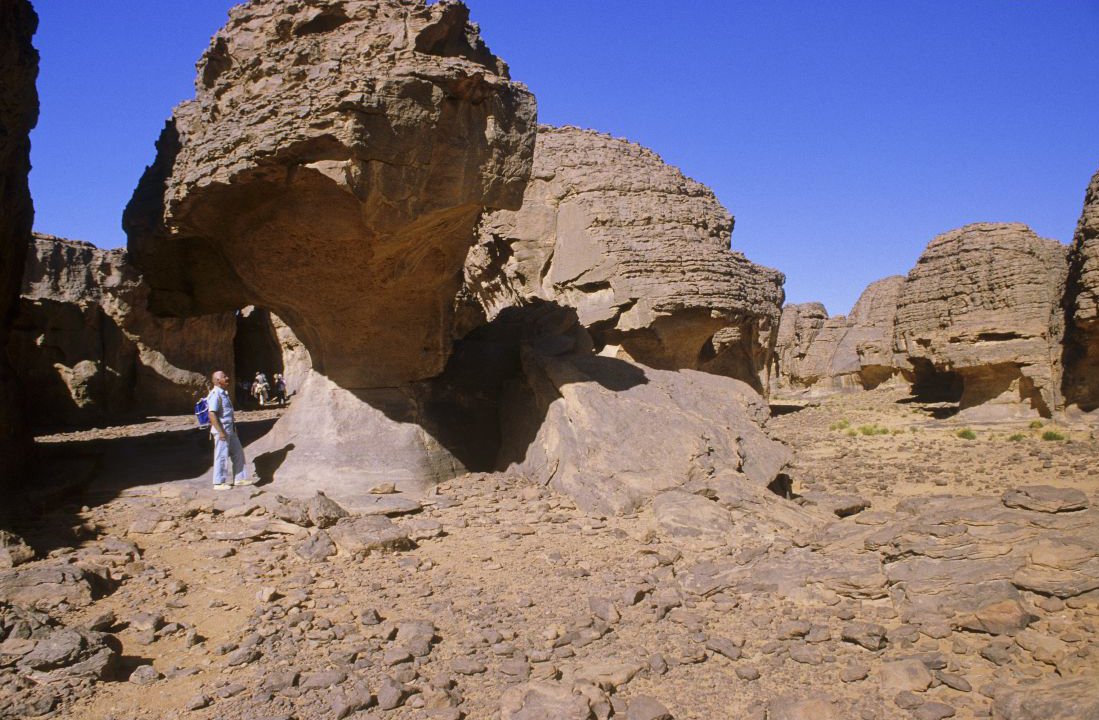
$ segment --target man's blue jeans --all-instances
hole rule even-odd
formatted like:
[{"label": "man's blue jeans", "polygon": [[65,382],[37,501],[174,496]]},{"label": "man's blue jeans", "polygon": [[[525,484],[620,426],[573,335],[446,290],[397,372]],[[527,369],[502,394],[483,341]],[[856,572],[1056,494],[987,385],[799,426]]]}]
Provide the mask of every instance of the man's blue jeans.
[{"label": "man's blue jeans", "polygon": [[213,471],[213,485],[221,485],[231,481],[230,476],[230,464],[232,471],[232,479],[237,480],[243,480],[248,478],[248,474],[243,451],[239,438],[233,430],[226,432],[226,440],[222,440],[215,434],[214,462]]}]

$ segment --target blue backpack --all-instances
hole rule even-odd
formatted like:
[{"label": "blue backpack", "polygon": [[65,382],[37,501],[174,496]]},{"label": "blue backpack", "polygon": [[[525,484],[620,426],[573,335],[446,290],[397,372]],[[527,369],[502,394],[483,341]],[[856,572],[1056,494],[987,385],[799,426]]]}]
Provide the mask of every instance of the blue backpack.
[{"label": "blue backpack", "polygon": [[194,413],[200,429],[208,429],[210,426],[210,417],[207,399],[204,397],[197,402],[194,407]]}]

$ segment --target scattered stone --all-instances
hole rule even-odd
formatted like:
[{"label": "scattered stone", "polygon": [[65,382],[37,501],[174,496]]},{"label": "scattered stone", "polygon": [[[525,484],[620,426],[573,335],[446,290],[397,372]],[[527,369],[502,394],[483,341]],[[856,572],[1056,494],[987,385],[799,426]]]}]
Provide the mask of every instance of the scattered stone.
[{"label": "scattered stone", "polygon": [[904,691],[922,692],[928,689],[933,681],[932,676],[923,663],[914,659],[885,662],[880,669],[882,690],[886,693],[892,693]]},{"label": "scattered stone", "polygon": [[872,651],[882,650],[886,645],[886,630],[883,626],[871,623],[860,622],[845,624],[840,631],[842,640],[854,643]]},{"label": "scattered stone", "polygon": [[337,553],[337,548],[328,533],[323,530],[319,530],[294,546],[294,550],[302,559],[313,562],[321,562]]},{"label": "scattered stone", "polygon": [[654,698],[642,695],[633,698],[629,700],[628,707],[626,714],[626,720],[673,720],[673,716],[664,705]]},{"label": "scattered stone", "polygon": [[152,665],[140,665],[129,676],[129,682],[139,685],[149,685],[159,680],[161,676]]}]

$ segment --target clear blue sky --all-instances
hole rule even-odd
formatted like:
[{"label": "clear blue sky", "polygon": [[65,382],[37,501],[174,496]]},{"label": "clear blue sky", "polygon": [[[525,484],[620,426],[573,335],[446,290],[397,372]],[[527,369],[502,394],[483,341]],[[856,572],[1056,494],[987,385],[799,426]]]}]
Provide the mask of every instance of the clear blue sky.
[{"label": "clear blue sky", "polygon": [[[1021,221],[1045,236],[1070,241],[1089,177],[1099,168],[1099,100],[1095,36],[1099,30],[1099,0],[835,0],[727,0],[716,2],[697,0],[467,0],[490,48],[510,63],[513,76],[536,92],[542,122],[590,127],[643,143],[690,176],[711,186],[737,219],[732,245],[753,260],[785,271],[788,302],[822,300],[833,314],[846,312],[869,281],[908,270],[933,235],[973,221]],[[38,0],[41,116],[33,141],[31,182],[38,230],[113,247],[124,244],[120,215],[144,167],[154,156],[153,143],[175,103],[193,96],[194,63],[225,19],[232,0]]]}]

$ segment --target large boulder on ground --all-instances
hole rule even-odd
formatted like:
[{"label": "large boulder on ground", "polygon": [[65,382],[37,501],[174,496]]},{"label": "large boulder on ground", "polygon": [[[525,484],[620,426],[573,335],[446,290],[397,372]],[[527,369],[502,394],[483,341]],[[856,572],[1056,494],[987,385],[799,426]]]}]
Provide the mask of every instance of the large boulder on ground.
[{"label": "large boulder on ground", "polygon": [[1089,412],[1099,407],[1099,171],[1092,178],[1085,195],[1084,207],[1076,229],[1070,255],[1070,268],[1065,306],[1068,313],[1064,353],[1064,391],[1066,404]]},{"label": "large boulder on ground", "polygon": [[483,208],[518,208],[530,169],[535,129],[535,102],[528,90],[509,80],[506,65],[488,51],[459,1],[428,5],[422,0],[350,0],[322,4],[257,0],[235,7],[198,64],[195,99],[179,105],[159,140],[157,161],[146,171],[123,218],[131,251],[151,286],[154,311],[189,316],[256,304],[279,315],[305,343],[316,369],[344,388],[392,387],[439,374],[450,352],[453,298],[461,282],[461,268]]},{"label": "large boulder on ground", "polygon": [[763,391],[783,296],[783,274],[754,264],[729,247],[734,220],[708,187],[689,179],[650,150],[624,140],[576,128],[539,127],[532,175],[520,209],[490,213],[482,222],[479,242],[466,261],[467,291],[479,301],[489,321],[504,309],[542,300],[573,308],[598,348],[613,347],[615,355],[661,369],[696,369],[736,377]]},{"label": "large boulder on ground", "polygon": [[780,390],[811,390],[815,392],[829,392],[839,390],[871,389],[901,375],[903,361],[893,353],[893,329],[898,299],[905,282],[904,276],[894,276],[873,282],[865,289],[849,315],[829,317],[823,305],[816,303],[789,305],[784,308],[777,336],[773,377],[774,386]]},{"label": "large boulder on ground", "polygon": [[769,414],[765,402],[750,386],[738,380],[691,370],[674,372],[649,368],[621,359],[579,353],[553,354],[528,344],[522,351],[523,380],[512,389],[512,402],[506,406],[501,459],[525,475],[573,498],[579,507],[588,512],[610,514],[631,512],[663,492],[695,486],[719,475],[761,489],[781,486],[790,450],[766,436],[759,422]]},{"label": "large boulder on ground", "polygon": [[[30,42],[37,28],[38,19],[30,3],[24,0],[12,0],[0,4],[0,350],[6,347],[12,319],[16,311],[25,256],[33,222],[33,208],[28,183],[30,164],[29,131],[37,124],[38,100],[35,84],[38,70],[38,54]],[[4,352],[0,352],[0,464],[5,470],[0,476],[0,491],[7,497],[25,482],[31,443],[22,414],[19,387]],[[0,518],[15,507],[13,503],[5,502]]]},{"label": "large boulder on ground", "polygon": [[232,369],[234,324],[232,312],[187,319],[154,317],[146,308],[149,290],[123,250],[102,250],[88,243],[35,234],[26,261],[20,305],[8,352],[21,382],[35,389],[35,402],[29,407],[31,422],[38,425],[81,424],[115,421],[152,414],[177,414],[189,412],[195,399],[206,392],[209,373],[216,368]]},{"label": "large boulder on ground", "polygon": [[153,311],[185,316],[255,304],[283,319],[308,350],[316,377],[304,379],[296,399],[276,429],[252,449],[288,488],[309,480],[335,492],[340,486],[368,488],[381,468],[420,486],[436,477],[423,468],[459,468],[459,462],[421,440],[419,397],[410,386],[441,373],[452,348],[454,307],[466,254],[476,238],[476,224],[485,208],[518,208],[530,170],[536,127],[534,98],[524,86],[510,81],[506,66],[485,47],[461,2],[426,3],[422,0],[350,0],[322,4],[257,0],[235,7],[199,63],[195,99],[177,107],[158,144],[158,159],[145,173],[123,218],[131,250],[151,285]]},{"label": "large boulder on ground", "polygon": [[1048,416],[1062,405],[1060,356],[1063,327],[1062,297],[1067,274],[1066,247],[1054,240],[1040,238],[1026,225],[985,223],[969,225],[934,238],[909,274],[898,302],[895,330],[895,349],[912,363],[916,391],[923,394],[955,395],[963,414],[975,420],[1031,415]]}]

